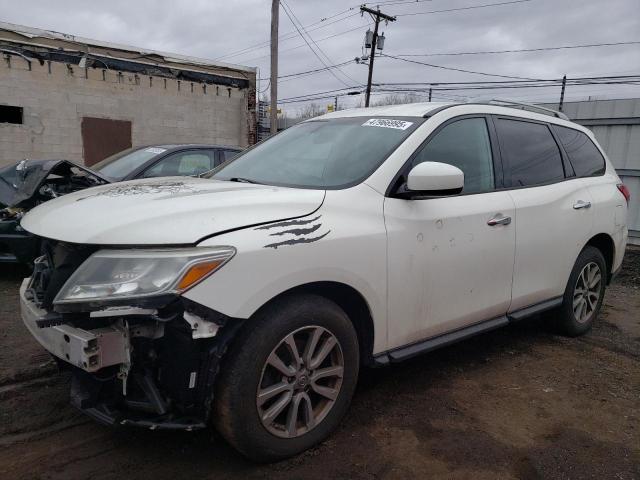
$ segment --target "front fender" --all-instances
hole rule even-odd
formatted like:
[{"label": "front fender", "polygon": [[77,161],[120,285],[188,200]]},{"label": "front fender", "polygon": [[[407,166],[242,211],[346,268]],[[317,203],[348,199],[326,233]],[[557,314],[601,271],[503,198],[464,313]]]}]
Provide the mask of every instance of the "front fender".
[{"label": "front fender", "polygon": [[375,328],[374,353],[386,347],[387,328],[386,309],[386,234],[382,212],[382,196],[365,186],[359,195],[349,195],[350,190],[329,192],[324,205],[317,211],[306,217],[235,231],[206,240],[199,246],[230,245],[238,250],[232,261],[183,296],[231,317],[248,319],[262,306],[278,295],[298,286],[318,282],[336,282],[350,286],[361,294],[369,306]]}]

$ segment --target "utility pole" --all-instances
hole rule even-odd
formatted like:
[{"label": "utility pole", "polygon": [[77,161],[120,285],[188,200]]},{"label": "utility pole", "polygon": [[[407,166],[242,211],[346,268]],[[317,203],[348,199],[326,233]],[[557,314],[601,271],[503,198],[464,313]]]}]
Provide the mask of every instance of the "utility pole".
[{"label": "utility pole", "polygon": [[334,111],[338,111],[338,97],[336,94],[334,104]]},{"label": "utility pole", "polygon": [[277,133],[278,129],[277,112],[277,89],[278,67],[278,34],[279,12],[279,0],[272,0],[271,23],[271,44],[270,87],[270,130],[272,135]]},{"label": "utility pole", "polygon": [[562,112],[566,85],[566,79],[567,79],[566,75],[564,75],[562,81],[561,93],[560,97],[559,106],[559,111]]},{"label": "utility pole", "polygon": [[428,102],[431,102],[432,100],[432,89],[430,86],[428,94]]},{"label": "utility pole", "polygon": [[371,52],[369,64],[368,79],[365,100],[365,107],[369,107],[372,82],[373,68],[378,35],[379,24],[381,19],[385,20],[387,22],[391,21],[392,22],[396,20],[396,18],[382,13],[379,9],[374,10],[361,5],[360,10],[364,13],[368,13],[373,17],[375,24],[371,47]]}]

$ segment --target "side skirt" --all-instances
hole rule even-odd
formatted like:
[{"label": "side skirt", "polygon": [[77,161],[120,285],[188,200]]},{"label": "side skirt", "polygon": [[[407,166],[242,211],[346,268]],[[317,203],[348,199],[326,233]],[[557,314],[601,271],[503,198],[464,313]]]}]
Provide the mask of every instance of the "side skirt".
[{"label": "side skirt", "polygon": [[450,332],[405,346],[384,352],[374,356],[374,364],[378,366],[382,366],[403,361],[421,354],[429,352],[452,344],[485,332],[487,332],[524,319],[529,317],[559,307],[562,303],[563,297],[557,297],[552,299],[515,311],[503,316],[484,321]]}]

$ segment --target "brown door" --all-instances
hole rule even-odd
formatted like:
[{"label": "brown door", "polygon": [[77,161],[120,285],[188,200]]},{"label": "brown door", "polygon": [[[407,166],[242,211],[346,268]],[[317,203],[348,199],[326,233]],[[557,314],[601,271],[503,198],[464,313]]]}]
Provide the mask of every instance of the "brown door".
[{"label": "brown door", "polygon": [[132,146],[131,135],[131,129],[132,123],[128,121],[88,117],[83,117],[81,127],[85,165],[90,166],[104,159],[109,156],[119,152]]}]

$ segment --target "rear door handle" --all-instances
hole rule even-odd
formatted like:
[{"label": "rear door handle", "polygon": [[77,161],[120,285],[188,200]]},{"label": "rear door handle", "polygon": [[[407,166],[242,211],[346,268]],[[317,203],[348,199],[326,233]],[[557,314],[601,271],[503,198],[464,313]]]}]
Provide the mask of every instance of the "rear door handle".
[{"label": "rear door handle", "polygon": [[591,206],[591,202],[587,201],[579,200],[573,205],[573,209],[577,210],[582,209],[589,209]]},{"label": "rear door handle", "polygon": [[505,216],[499,213],[500,214],[497,214],[487,222],[487,225],[491,226],[504,225],[509,225],[511,222],[511,217],[509,216]]}]

